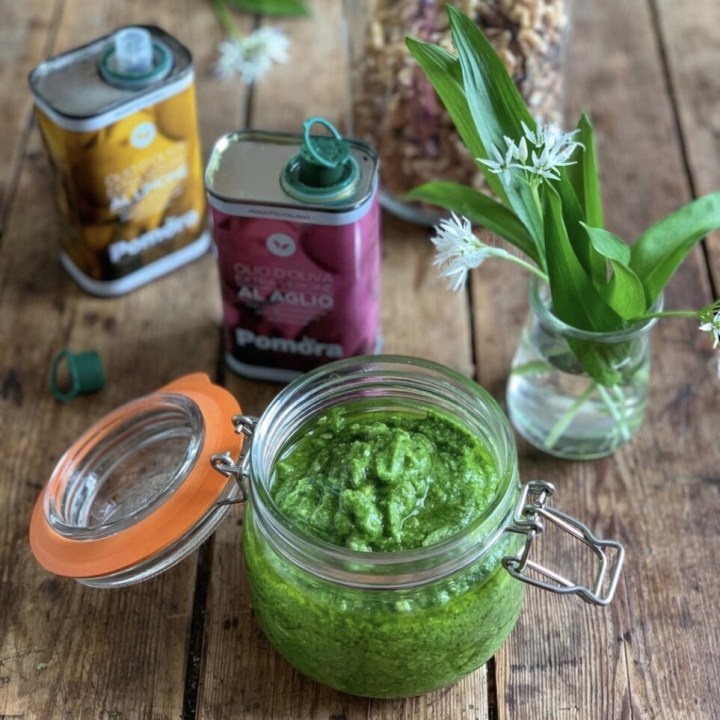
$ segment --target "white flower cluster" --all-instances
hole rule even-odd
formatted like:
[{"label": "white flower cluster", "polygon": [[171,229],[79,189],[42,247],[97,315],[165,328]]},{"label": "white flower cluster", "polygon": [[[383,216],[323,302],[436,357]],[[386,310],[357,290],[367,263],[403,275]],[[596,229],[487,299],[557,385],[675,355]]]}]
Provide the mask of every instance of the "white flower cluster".
[{"label": "white flower cluster", "polygon": [[507,259],[518,264],[546,280],[545,276],[533,266],[503,249],[485,244],[474,234],[469,220],[452,213],[450,218],[441,220],[435,229],[436,233],[431,239],[437,251],[434,264],[441,267],[440,275],[448,279],[448,289],[458,292],[464,285],[469,271],[480,266],[485,259],[492,257]]},{"label": "white flower cluster", "polygon": [[570,159],[576,148],[584,146],[573,139],[579,131],[565,133],[555,124],[544,125],[538,121],[535,130],[531,130],[525,123],[521,122],[524,133],[523,137],[517,142],[506,136],[503,137],[507,147],[504,154],[494,145],[491,145],[490,150],[495,160],[478,158],[478,161],[487,166],[491,172],[502,175],[505,182],[510,182],[512,169],[517,169],[541,178],[553,180],[561,179],[557,168],[575,164]]},{"label": "white flower cluster", "polygon": [[246,37],[223,41],[218,47],[219,57],[215,66],[215,74],[221,79],[227,79],[237,74],[247,83],[252,83],[260,79],[270,68],[275,63],[286,63],[289,57],[288,51],[290,42],[288,37],[280,30],[272,27],[262,27]]},{"label": "white flower cluster", "polygon": [[[718,309],[713,316],[699,326],[700,330],[709,333],[713,338],[713,349],[717,348],[720,343],[720,309]],[[718,365],[720,373],[720,364],[719,367]]]},{"label": "white flower cluster", "polygon": [[436,234],[431,239],[437,251],[434,264],[443,268],[440,274],[448,279],[448,288],[454,291],[460,290],[465,283],[468,270],[479,266],[490,253],[491,248],[479,241],[472,231],[471,223],[465,218],[460,218],[452,212],[452,219],[442,219],[436,228]]}]

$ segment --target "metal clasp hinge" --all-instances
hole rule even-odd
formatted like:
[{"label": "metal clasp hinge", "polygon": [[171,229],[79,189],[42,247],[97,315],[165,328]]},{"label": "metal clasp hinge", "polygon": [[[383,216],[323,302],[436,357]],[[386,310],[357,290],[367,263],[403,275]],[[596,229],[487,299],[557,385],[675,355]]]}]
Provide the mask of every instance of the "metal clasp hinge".
[{"label": "metal clasp hinge", "polygon": [[236,482],[238,492],[227,499],[218,500],[216,505],[221,506],[243,503],[247,498],[247,481],[250,475],[249,468],[249,448],[258,418],[253,416],[243,415],[235,415],[232,419],[236,434],[241,434],[245,436],[242,451],[238,459],[234,461],[230,452],[212,454],[210,460],[212,468]]},{"label": "metal clasp hinge", "polygon": [[[576,519],[547,505],[548,499],[554,492],[554,485],[541,481],[532,481],[525,486],[512,523],[507,530],[528,536],[518,555],[504,557],[502,563],[506,570],[517,579],[543,589],[558,593],[579,595],[585,602],[603,606],[610,603],[617,585],[624,558],[624,548],[619,542],[599,539],[583,524]],[[556,572],[530,559],[530,552],[535,540],[545,531],[544,521],[548,521],[589,547],[599,561],[592,588],[579,584]]]}]

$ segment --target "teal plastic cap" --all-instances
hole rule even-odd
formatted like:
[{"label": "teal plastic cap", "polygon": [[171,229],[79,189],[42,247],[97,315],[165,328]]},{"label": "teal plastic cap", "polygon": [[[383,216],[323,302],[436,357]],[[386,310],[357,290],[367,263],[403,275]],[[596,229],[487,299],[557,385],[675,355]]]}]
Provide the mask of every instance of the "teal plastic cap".
[{"label": "teal plastic cap", "polygon": [[[297,198],[310,201],[314,200],[327,201],[338,200],[350,194],[357,185],[359,178],[359,168],[351,153],[350,145],[342,137],[333,124],[321,117],[312,117],[303,123],[302,143],[298,152],[287,164],[281,176],[281,183],[286,192]],[[311,130],[318,125],[322,126],[328,130],[329,134],[311,134]]]},{"label": "teal plastic cap", "polygon": [[49,386],[54,396],[61,402],[67,402],[82,394],[90,394],[103,388],[105,384],[105,375],[102,361],[98,352],[93,350],[74,354],[67,350],[62,350],[52,361],[49,380]]},{"label": "teal plastic cap", "polygon": [[[350,154],[349,147],[337,130],[330,122],[322,118],[312,117],[303,124],[303,143],[299,152],[299,180],[308,186],[325,188],[337,184],[344,174],[345,166]],[[310,134],[311,128],[318,124],[324,126],[330,131],[330,135],[323,136]]]}]

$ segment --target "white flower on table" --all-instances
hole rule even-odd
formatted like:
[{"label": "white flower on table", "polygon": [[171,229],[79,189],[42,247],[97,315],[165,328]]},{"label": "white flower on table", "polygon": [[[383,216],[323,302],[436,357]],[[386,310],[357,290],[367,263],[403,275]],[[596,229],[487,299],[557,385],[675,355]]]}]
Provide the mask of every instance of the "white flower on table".
[{"label": "white flower on table", "polygon": [[247,83],[252,83],[258,80],[276,63],[285,63],[289,58],[289,39],[281,30],[270,27],[256,29],[251,35],[221,42],[218,48],[219,56],[215,66],[215,74],[221,79],[228,79],[236,74],[241,76],[242,80]]}]

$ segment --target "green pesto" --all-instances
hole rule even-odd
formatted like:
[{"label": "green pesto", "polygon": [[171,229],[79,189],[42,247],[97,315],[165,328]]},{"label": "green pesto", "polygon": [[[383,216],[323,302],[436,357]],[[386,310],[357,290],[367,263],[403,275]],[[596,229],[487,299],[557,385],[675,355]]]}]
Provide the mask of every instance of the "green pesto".
[{"label": "green pesto", "polygon": [[480,667],[499,649],[513,628],[522,609],[525,585],[513,579],[499,563],[503,555],[517,552],[521,536],[505,534],[490,555],[451,576],[416,588],[371,590],[343,586],[322,579],[296,567],[272,549],[257,527],[252,507],[245,518],[244,555],[252,595],[254,616],[274,647],[301,673],[323,684],[349,694],[383,698],[416,696],[450,685]]},{"label": "green pesto", "polygon": [[497,473],[486,448],[479,439],[458,423],[439,413],[383,412],[346,415],[336,411],[325,415],[287,451],[276,465],[271,493],[281,512],[298,528],[330,543],[360,551],[403,551],[433,545],[459,532],[481,515],[494,498],[498,485]]},{"label": "green pesto", "polygon": [[[338,584],[297,567],[275,549],[258,527],[255,508],[250,507],[245,519],[244,556],[251,588],[255,616],[272,644],[299,671],[321,683],[347,693],[375,697],[401,697],[422,694],[451,684],[486,662],[505,641],[521,610],[525,588],[501,567],[502,556],[516,553],[523,539],[505,532],[486,554],[452,575],[411,588],[370,590]],[[371,552],[389,552],[426,546],[454,534],[478,517],[497,492],[500,479],[489,449],[454,420],[436,413],[328,414],[292,445],[277,467],[271,494],[292,525],[334,544]]]}]

